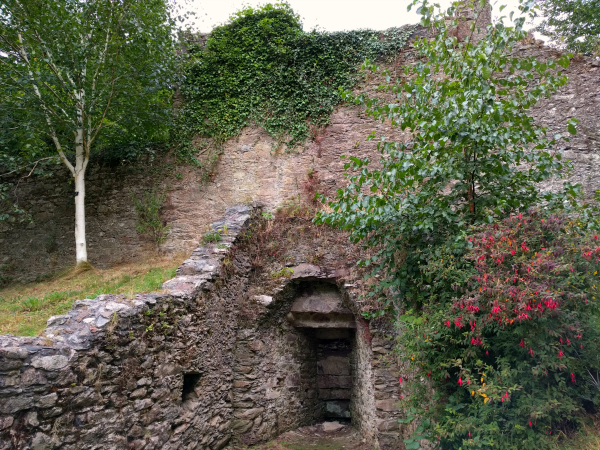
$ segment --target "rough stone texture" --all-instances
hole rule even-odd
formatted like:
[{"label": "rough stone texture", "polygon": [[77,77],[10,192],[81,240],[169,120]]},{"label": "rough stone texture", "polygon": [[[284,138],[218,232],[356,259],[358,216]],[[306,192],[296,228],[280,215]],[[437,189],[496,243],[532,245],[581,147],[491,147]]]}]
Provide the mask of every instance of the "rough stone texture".
[{"label": "rough stone texture", "polygon": [[[135,167],[99,168],[92,163],[87,180],[87,229],[90,263],[103,267],[137,258],[152,247],[135,232],[135,218],[130,191],[141,192],[160,180],[160,184],[170,189],[163,216],[172,228],[164,249],[170,252],[191,251],[212,222],[221,217],[228,206],[253,201],[260,201],[268,208],[272,208],[301,193],[309,170],[316,171],[315,188],[328,194],[344,183],[341,155],[370,156],[377,160],[376,141],[365,141],[366,137],[373,131],[390,139],[402,137],[385,123],[375,122],[365,116],[359,107],[339,106],[332,114],[329,125],[320,133],[320,142],[310,142],[290,153],[277,149],[274,141],[261,129],[253,127],[243,130],[237,137],[226,142],[212,181],[201,185],[198,173],[191,167],[171,167],[171,176],[165,178],[157,174],[165,171],[164,160],[141,164]],[[34,225],[0,224],[0,275],[25,278],[60,269],[74,260],[73,218],[73,195],[66,174],[52,179],[36,179],[31,177],[21,181],[16,192],[21,206],[32,213],[35,220]],[[582,58],[574,61],[565,72],[571,80],[556,95],[533,108],[532,114],[541,123],[548,126],[550,133],[566,132],[566,120],[573,116],[580,120],[578,135],[559,145],[567,159],[572,159],[576,169],[566,176],[566,181],[582,184],[587,195],[600,188],[600,179],[594,176],[600,169],[600,67],[592,59]],[[519,46],[518,54],[535,55],[542,59],[559,56],[556,51],[532,40]],[[400,74],[401,65],[414,63],[414,51],[409,46],[391,67],[394,76]],[[357,91],[373,93],[381,79],[370,75]],[[559,189],[563,181],[558,180],[544,184],[543,189]]]},{"label": "rough stone texture", "polygon": [[[50,448],[73,449],[114,449],[129,448],[162,449],[238,447],[269,440],[278,434],[331,417],[350,419],[374,448],[396,448],[404,435],[398,427],[382,428],[381,423],[392,423],[401,413],[389,404],[397,399],[397,380],[392,367],[384,377],[371,347],[370,325],[361,319],[357,328],[297,328],[286,318],[296,301],[324,292],[337,303],[330,313],[343,309],[359,317],[360,307],[356,285],[348,282],[351,277],[340,249],[333,246],[321,258],[328,266],[311,265],[305,262],[291,268],[294,275],[273,280],[268,271],[253,275],[253,265],[236,240],[250,219],[252,207],[240,206],[227,209],[224,220],[213,223],[212,229],[224,233],[221,243],[199,246],[179,268],[177,277],[164,283],[165,293],[133,296],[107,295],[78,301],[67,315],[50,317],[45,333],[37,338],[0,336],[0,449]],[[296,260],[307,261],[317,244],[295,245]],[[389,349],[392,343],[382,334],[380,340]]]},{"label": "rough stone texture", "polygon": [[[244,290],[245,277],[233,277],[216,293],[223,252],[215,244],[200,246],[182,267],[187,270],[193,262],[212,260],[217,262],[210,271],[199,268],[197,273],[178,277],[165,283],[165,293],[138,295],[132,298],[116,295],[102,295],[93,300],[79,300],[68,314],[50,318],[45,333],[37,338],[0,336],[0,449],[52,449],[111,449],[134,448],[159,449],[204,448],[222,448],[235,432],[232,398],[237,295]],[[251,208],[242,206],[227,209],[224,222],[215,224],[215,228],[228,227],[220,246],[229,247],[248,221]],[[248,266],[241,258],[233,262],[242,274]],[[246,412],[245,419],[254,415]]]}]

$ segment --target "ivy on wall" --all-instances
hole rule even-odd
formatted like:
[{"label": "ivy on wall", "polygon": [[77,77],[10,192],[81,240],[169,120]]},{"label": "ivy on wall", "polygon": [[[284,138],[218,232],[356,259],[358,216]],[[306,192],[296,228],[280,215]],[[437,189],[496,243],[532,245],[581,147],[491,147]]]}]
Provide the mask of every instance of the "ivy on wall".
[{"label": "ivy on wall", "polygon": [[349,89],[357,80],[357,68],[365,59],[376,60],[393,56],[405,45],[414,27],[393,28],[382,32],[366,30],[333,33],[318,31],[304,32],[299,18],[287,3],[244,9],[231,16],[228,24],[215,28],[205,44],[192,44],[188,49],[191,57],[182,91],[186,101],[179,115],[181,130],[188,136],[198,134],[215,139],[221,142],[236,134],[252,121],[262,127],[279,142],[293,147],[309,136],[311,129],[327,124],[334,107],[342,100],[338,88]]}]

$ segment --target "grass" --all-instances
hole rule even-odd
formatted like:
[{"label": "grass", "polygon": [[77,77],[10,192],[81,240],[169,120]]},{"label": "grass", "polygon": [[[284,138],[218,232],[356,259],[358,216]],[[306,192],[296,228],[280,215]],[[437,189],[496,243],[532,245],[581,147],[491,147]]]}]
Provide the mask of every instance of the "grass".
[{"label": "grass", "polygon": [[561,439],[557,440],[551,450],[600,450],[600,417],[596,415],[590,415],[585,418],[585,423],[582,429],[575,435],[569,438]]},{"label": "grass", "polygon": [[131,296],[136,293],[142,293],[160,290],[163,282],[175,276],[175,271],[182,259],[157,258],[150,261],[123,265],[104,270],[96,269],[90,266],[84,269],[72,269],[64,271],[44,281],[26,284],[16,284],[0,289],[0,334],[12,334],[26,336],[35,336],[43,331],[50,316],[63,314],[68,312],[75,300],[96,297],[102,294],[125,294]]}]

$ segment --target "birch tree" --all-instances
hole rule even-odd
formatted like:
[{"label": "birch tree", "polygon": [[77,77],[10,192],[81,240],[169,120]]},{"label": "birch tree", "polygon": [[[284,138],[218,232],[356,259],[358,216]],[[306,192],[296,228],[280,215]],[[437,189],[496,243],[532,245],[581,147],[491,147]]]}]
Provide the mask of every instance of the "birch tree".
[{"label": "birch tree", "polygon": [[69,171],[74,182],[76,261],[78,265],[87,261],[85,221],[85,177],[92,150],[100,138],[116,133],[129,133],[133,140],[138,135],[164,132],[164,125],[169,117],[174,55],[173,23],[167,0],[0,0],[0,89],[2,94],[0,114],[21,119],[12,126],[17,130],[26,126],[32,134],[42,137]]}]

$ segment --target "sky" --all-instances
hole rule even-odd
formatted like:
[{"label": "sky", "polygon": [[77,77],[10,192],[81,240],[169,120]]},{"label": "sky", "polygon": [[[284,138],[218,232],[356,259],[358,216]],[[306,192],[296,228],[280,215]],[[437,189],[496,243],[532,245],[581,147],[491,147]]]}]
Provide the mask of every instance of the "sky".
[{"label": "sky", "polygon": [[[407,13],[407,6],[410,0],[287,0],[291,7],[301,16],[305,32],[317,27],[325,31],[338,31],[366,28],[381,30],[410,23],[418,23],[419,17],[414,10]],[[196,24],[195,29],[204,32],[210,32],[213,27],[225,23],[231,14],[247,6],[255,7],[269,2],[268,1],[248,0],[187,0],[187,8],[196,12]],[[515,9],[519,0],[500,0],[499,4],[506,4],[507,8],[502,13]],[[448,4],[450,0],[440,0],[441,5]],[[492,0],[493,6],[498,2]]]}]

